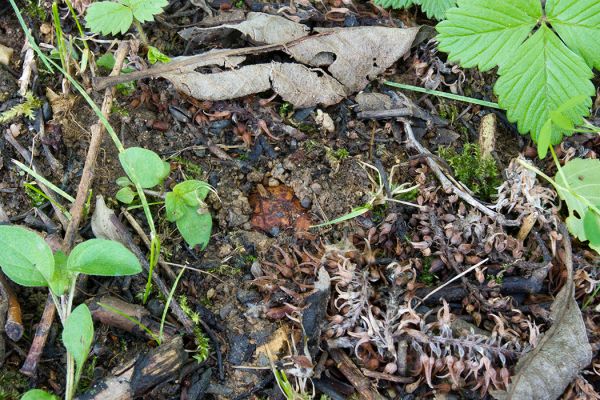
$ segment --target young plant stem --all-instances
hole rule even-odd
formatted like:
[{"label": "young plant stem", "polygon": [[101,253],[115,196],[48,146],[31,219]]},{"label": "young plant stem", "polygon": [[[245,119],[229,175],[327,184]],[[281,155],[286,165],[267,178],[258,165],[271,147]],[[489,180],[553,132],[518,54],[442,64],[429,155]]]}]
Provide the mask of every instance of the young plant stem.
[{"label": "young plant stem", "polygon": [[162,316],[161,321],[159,332],[159,338],[162,343],[163,337],[163,331],[167,313],[170,305],[173,299],[174,294],[180,279],[185,271],[185,268],[182,268],[177,276],[169,293],[169,295],[165,304]]},{"label": "young plant stem", "polygon": [[148,40],[146,35],[143,29],[141,24],[138,20],[134,18],[134,25],[139,34],[141,42],[143,43],[145,47],[148,47]]},{"label": "young plant stem", "polygon": [[[17,6],[13,0],[9,1],[16,14],[20,24],[26,35],[30,45],[49,69],[56,68],[66,77],[91,107],[96,114],[114,143],[119,153],[122,153],[125,149],[117,134],[109,123],[108,119],[91,98],[82,86],[66,71],[53,61],[46,57],[37,44],[28,29]],[[139,181],[135,176],[130,176],[131,179],[134,184],[143,207],[145,216],[151,231],[151,241],[156,237],[156,230],[152,215],[145,195]],[[143,31],[138,21],[140,31],[143,35]]]}]

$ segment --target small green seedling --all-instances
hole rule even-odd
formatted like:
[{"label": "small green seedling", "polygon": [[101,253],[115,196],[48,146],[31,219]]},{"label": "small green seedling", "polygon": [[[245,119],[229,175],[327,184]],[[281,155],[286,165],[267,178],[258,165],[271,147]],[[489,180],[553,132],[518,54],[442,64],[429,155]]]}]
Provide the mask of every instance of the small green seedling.
[{"label": "small green seedling", "polygon": [[[600,13],[598,9],[598,0],[524,0],[459,0],[456,8],[449,9],[446,14],[447,19],[437,24],[439,49],[448,53],[450,60],[459,62],[465,67],[478,66],[480,70],[485,71],[498,66],[498,79],[494,88],[500,106],[507,110],[507,117],[512,122],[517,122],[519,131],[524,134],[530,133],[533,141],[558,145],[564,135],[572,134],[571,127],[581,125],[591,106],[591,97],[595,94],[592,68],[600,69],[600,41],[594,39],[600,36]],[[554,112],[574,98],[580,98],[562,109],[558,118]],[[553,121],[546,127],[547,120]],[[546,152],[542,149],[540,156]]]},{"label": "small green seedling", "polygon": [[163,12],[163,8],[168,5],[168,0],[120,0],[116,2],[110,1],[102,1],[93,3],[88,7],[86,17],[86,26],[94,32],[106,35],[110,34],[114,35],[118,33],[125,34],[134,23],[142,36],[141,23],[154,21],[154,16]]},{"label": "small green seedling", "polygon": [[433,18],[439,20],[443,19],[446,15],[446,11],[456,5],[456,0],[375,0],[375,4],[386,8],[403,9],[411,7],[413,5],[420,5],[422,10],[425,12],[428,18]]},{"label": "small green seedling", "polygon": [[[335,224],[355,218],[366,213],[371,210],[376,206],[384,205],[388,202],[400,203],[405,205],[419,208],[420,206],[398,198],[404,195],[413,193],[420,185],[411,186],[407,183],[397,184],[394,178],[398,165],[394,165],[391,169],[387,180],[385,183],[381,171],[374,166],[364,162],[360,162],[362,167],[367,171],[370,169],[376,172],[378,178],[374,178],[371,174],[367,173],[369,179],[372,185],[372,190],[370,194],[370,198],[367,204],[354,208],[351,212],[327,222],[320,224],[311,226],[311,228],[316,228]],[[389,196],[387,191],[389,188]]]},{"label": "small green seedling", "polygon": [[[133,275],[142,271],[137,257],[121,244],[114,241],[98,239],[91,239],[77,245],[68,256],[60,251],[54,253],[46,243],[37,233],[18,226],[2,225],[0,229],[0,267],[7,277],[19,285],[30,287],[48,287],[63,325],[62,339],[67,352],[67,369],[65,399],[72,400],[92,343],[94,331],[90,311],[84,303],[71,311],[78,274],[105,276],[116,276]],[[42,394],[37,390],[26,393],[24,399],[50,399],[55,397],[49,394]]]},{"label": "small green seedling", "polygon": [[[165,193],[166,218],[171,222],[175,222],[178,229],[187,244],[191,247],[200,245],[201,249],[205,249],[209,241],[212,229],[212,219],[207,206],[204,201],[209,192],[215,192],[211,186],[205,182],[197,180],[186,180],[174,186],[173,191]],[[170,165],[160,159],[158,155],[152,151],[146,149],[133,147],[125,150],[120,156],[121,163],[128,176],[119,178],[116,183],[122,188],[116,194],[117,199],[126,204],[131,204],[136,196],[136,192],[132,188],[132,181],[136,180],[140,182],[142,188],[149,189],[161,184],[170,172]]]},{"label": "small green seedling", "polygon": [[175,222],[179,231],[186,242],[192,247],[200,245],[201,249],[205,249],[209,241],[212,229],[212,218],[204,201],[209,192],[214,191],[211,186],[204,182],[195,180],[187,180],[176,185],[173,189],[173,191],[166,194],[165,201],[167,219],[171,222]]},{"label": "small green seedling", "polygon": [[158,62],[163,63],[167,63],[171,61],[171,58],[166,55],[160,51],[160,50],[155,47],[151,46],[149,46],[147,56],[148,60],[152,65],[157,63]]}]

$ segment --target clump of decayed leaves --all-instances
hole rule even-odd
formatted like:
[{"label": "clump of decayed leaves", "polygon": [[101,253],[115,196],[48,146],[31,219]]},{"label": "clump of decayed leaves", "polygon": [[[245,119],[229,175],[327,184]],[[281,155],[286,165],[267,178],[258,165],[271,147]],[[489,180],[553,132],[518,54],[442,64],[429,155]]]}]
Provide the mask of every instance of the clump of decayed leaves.
[{"label": "clump of decayed leaves", "polygon": [[493,158],[489,157],[482,157],[478,145],[470,143],[465,143],[463,150],[459,155],[454,148],[440,148],[438,152],[440,156],[445,159],[452,168],[456,178],[465,185],[477,196],[488,201],[497,191],[497,187],[500,186],[501,182],[496,164]]}]

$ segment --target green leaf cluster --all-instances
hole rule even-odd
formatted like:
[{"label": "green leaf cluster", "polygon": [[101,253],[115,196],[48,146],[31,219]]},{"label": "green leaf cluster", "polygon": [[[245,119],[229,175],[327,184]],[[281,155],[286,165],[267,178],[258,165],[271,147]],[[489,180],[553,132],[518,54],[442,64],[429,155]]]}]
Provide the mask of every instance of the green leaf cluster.
[{"label": "green leaf cluster", "polygon": [[124,34],[129,30],[134,20],[140,23],[146,22],[154,20],[154,16],[161,13],[164,7],[168,5],[168,0],[120,0],[116,2],[107,1],[94,2],[88,7],[86,17],[86,26],[94,32],[106,35],[110,34],[114,35],[118,33]]},{"label": "green leaf cluster", "polygon": [[489,157],[482,157],[479,146],[472,143],[466,143],[463,147],[462,153],[457,153],[455,149],[442,147],[438,150],[438,154],[447,161],[452,168],[455,176],[458,180],[464,184],[477,196],[485,200],[488,200],[497,193],[497,187],[500,186],[501,182],[497,166],[493,158]]},{"label": "green leaf cluster", "polygon": [[166,55],[160,51],[160,50],[153,46],[148,46],[148,51],[147,56],[148,60],[152,65],[157,63],[158,62],[163,63],[167,63],[171,61],[171,58]]},{"label": "green leaf cluster", "polygon": [[428,18],[433,18],[439,20],[444,18],[448,9],[453,8],[456,4],[456,0],[375,0],[375,4],[376,4],[385,8],[393,8],[395,9],[408,8],[413,5],[420,5],[422,10],[425,12]]},{"label": "green leaf cluster", "polygon": [[[200,245],[202,249],[206,248],[212,231],[212,218],[204,201],[209,192],[213,190],[210,185],[202,181],[190,179],[177,184],[172,191],[165,194],[166,217],[168,221],[176,223],[177,228],[188,245],[192,247]],[[152,151],[141,148],[133,147],[127,149],[119,155],[121,163],[128,177],[122,177],[117,180],[117,184],[121,187],[116,195],[116,199],[126,204],[131,204],[137,196],[134,190],[132,181],[138,181],[143,189],[148,189],[160,185],[168,175],[170,171],[169,163],[162,161],[158,155]]]},{"label": "green leaf cluster", "polygon": [[[477,66],[484,71],[498,66],[499,78],[494,87],[500,106],[507,110],[507,117],[512,122],[517,122],[519,130],[522,134],[530,133],[535,142],[558,144],[564,135],[572,134],[572,127],[581,124],[588,113],[595,90],[590,80],[593,76],[592,67],[600,67],[600,43],[597,39],[600,35],[600,0],[546,0],[544,8],[539,0],[458,0],[458,6],[447,11],[447,19],[437,24],[439,49],[448,53],[451,60],[460,62],[465,68]],[[560,122],[552,113],[574,98],[582,98],[586,100],[562,108]]]},{"label": "green leaf cluster", "polygon": [[141,266],[136,256],[121,244],[110,240],[92,239],[84,242],[76,246],[68,257],[63,253],[59,251],[53,254],[50,248],[38,234],[22,227],[17,226],[3,225],[0,229],[0,268],[9,278],[19,285],[31,287],[49,287],[54,295],[60,296],[66,293],[73,279],[80,273],[92,275],[111,276],[133,275],[141,272]]},{"label": "green leaf cluster", "polygon": [[187,180],[178,184],[174,187],[172,192],[167,193],[165,198],[166,216],[169,221],[175,222],[180,233],[189,246],[193,247],[200,244],[202,250],[206,248],[212,231],[212,219],[204,201],[211,189],[210,185],[204,182],[196,180]]}]

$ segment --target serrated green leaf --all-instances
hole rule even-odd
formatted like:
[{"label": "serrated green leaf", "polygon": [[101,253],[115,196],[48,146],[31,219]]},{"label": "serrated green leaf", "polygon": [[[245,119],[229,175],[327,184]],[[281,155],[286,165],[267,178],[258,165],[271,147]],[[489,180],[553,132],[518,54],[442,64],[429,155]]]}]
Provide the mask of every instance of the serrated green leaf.
[{"label": "serrated green leaf", "polygon": [[446,13],[447,19],[437,25],[439,49],[448,53],[451,61],[458,61],[465,67],[479,66],[482,71],[488,70],[496,66],[511,61],[514,57],[517,48],[527,37],[536,24],[542,13],[540,0],[458,0],[458,7],[449,9]]},{"label": "serrated green leaf", "polygon": [[119,159],[124,170],[132,181],[139,181],[142,188],[151,188],[160,184],[168,175],[170,171],[170,165],[164,161],[153,151],[138,147],[131,147],[119,154]]},{"label": "serrated green leaf", "polygon": [[210,239],[212,228],[212,218],[209,212],[199,213],[197,208],[187,206],[185,209],[183,216],[176,220],[176,224],[179,231],[186,242],[191,247],[198,245],[200,245],[202,250],[205,249]]},{"label": "serrated green leaf", "polygon": [[110,34],[114,35],[118,33],[126,33],[129,29],[133,21],[134,14],[130,8],[120,3],[108,1],[94,2],[87,8],[86,21],[86,26],[94,32],[106,35]]},{"label": "serrated green leaf", "polygon": [[12,280],[19,285],[32,287],[41,286],[43,287],[48,286],[48,282],[54,274],[54,257],[50,248],[38,234],[22,227],[5,225],[0,225],[0,266],[5,274]]},{"label": "serrated green leaf", "polygon": [[[588,220],[587,230],[586,228],[584,219],[587,215],[589,220],[592,217],[588,213],[593,210],[590,208],[600,204],[600,160],[594,159],[582,159],[576,158],[566,163],[557,173],[555,177],[555,187],[559,195],[566,203],[569,210],[569,216],[566,221],[570,232],[580,240],[584,241],[588,240],[587,231],[594,235],[593,221]],[[591,246],[592,248],[600,246],[597,242],[598,238],[593,235]]]},{"label": "serrated green leaf", "polygon": [[168,0],[121,0],[122,3],[128,7],[129,7],[135,18],[140,22],[154,21],[154,16],[163,12],[163,8],[168,5]]},{"label": "serrated green leaf", "polygon": [[62,334],[63,343],[68,352],[72,355],[76,366],[76,376],[79,377],[84,364],[87,359],[91,346],[93,340],[94,332],[92,317],[88,307],[84,304],[81,304],[75,308],[65,321]]},{"label": "serrated green leaf", "polygon": [[433,18],[438,20],[442,20],[446,15],[447,11],[456,5],[457,1],[455,0],[415,0],[415,3],[421,5],[422,12],[425,12],[428,18]]},{"label": "serrated green leaf", "polygon": [[84,273],[89,275],[108,276],[117,276],[134,275],[141,272],[141,266],[136,256],[123,245],[115,241],[99,239],[91,239],[77,245],[68,257],[67,266],[67,270],[71,272]]},{"label": "serrated green leaf", "polygon": [[[501,64],[498,72],[499,76],[494,89],[499,98],[499,104],[507,110],[507,117],[512,122],[517,122],[519,130],[522,134],[530,132],[532,137],[536,141],[546,121],[551,118],[551,113],[573,97],[584,94],[591,97],[595,92],[594,86],[589,80],[593,75],[591,70],[580,57],[568,49],[553,32],[544,23],[539,30],[523,43],[512,57],[512,61]],[[582,123],[584,116],[588,114],[592,99],[588,97],[587,101],[565,112],[574,125]],[[551,144],[559,144],[564,133],[571,133],[553,124]]]},{"label": "serrated green leaf", "polygon": [[576,53],[583,57],[587,64],[591,67],[600,68],[600,27],[600,1],[596,0],[548,0],[545,7],[548,20],[564,42]]},{"label": "serrated green leaf", "polygon": [[399,9],[407,8],[411,6],[416,3],[412,0],[375,0],[375,4],[380,6],[384,8],[388,8]]},{"label": "serrated green leaf", "polygon": [[25,393],[21,398],[21,400],[58,400],[58,397],[47,392],[39,389],[32,389]]}]

